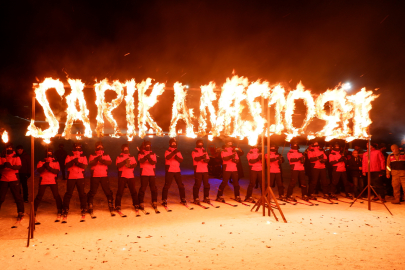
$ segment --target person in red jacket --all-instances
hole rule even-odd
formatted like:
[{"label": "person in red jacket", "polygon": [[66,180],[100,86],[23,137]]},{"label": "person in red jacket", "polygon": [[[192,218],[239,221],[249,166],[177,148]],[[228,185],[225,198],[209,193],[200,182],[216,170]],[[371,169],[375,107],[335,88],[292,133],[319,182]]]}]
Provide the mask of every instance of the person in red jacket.
[{"label": "person in red jacket", "polygon": [[210,200],[209,196],[210,188],[208,170],[208,164],[210,160],[207,151],[203,147],[203,140],[197,140],[196,144],[196,148],[192,152],[192,157],[193,161],[194,173],[195,183],[193,187],[193,195],[194,203],[199,204],[199,190],[203,182],[204,188],[204,202],[210,204]]},{"label": "person in red jacket", "polygon": [[337,197],[332,194],[335,193],[335,192],[340,179],[342,179],[345,190],[345,196],[348,198],[353,199],[352,195],[348,192],[350,192],[350,185],[347,178],[346,167],[347,158],[341,154],[341,151],[340,146],[337,142],[332,149],[332,150],[329,156],[329,162],[333,169],[332,174],[332,178],[330,192],[326,197],[332,198],[336,198]]},{"label": "person in red jacket", "polygon": [[152,196],[152,204],[153,208],[157,208],[157,188],[155,182],[155,165],[157,161],[156,154],[152,152],[151,147],[151,141],[144,141],[140,151],[138,155],[138,160],[140,164],[141,185],[138,196],[139,201],[140,205],[140,209],[144,210],[144,197],[148,184],[150,188]]},{"label": "person in red jacket", "polygon": [[[281,175],[281,164],[284,163],[284,159],[281,154],[280,155],[277,151],[277,146],[275,145],[271,145],[270,150],[270,185],[272,187],[276,185],[274,184],[277,184],[279,197],[280,201],[285,199],[284,194],[284,187]],[[265,157],[267,163],[267,153]]]},{"label": "person in red jacket", "polygon": [[238,175],[237,164],[239,161],[239,157],[237,153],[232,146],[232,141],[227,139],[225,149],[221,152],[221,156],[223,161],[223,179],[219,187],[216,200],[221,202],[225,202],[223,195],[224,188],[226,187],[230,178],[233,181],[235,200],[241,203],[240,193],[240,189]]},{"label": "person in red jacket", "polygon": [[[380,195],[383,201],[385,201],[385,191],[381,177],[385,172],[386,174],[385,159],[382,153],[378,150],[378,145],[372,142],[370,152],[370,176],[371,184],[376,192],[376,193]],[[368,150],[363,154],[362,171],[365,177],[368,172]],[[368,149],[368,143],[366,148]]]},{"label": "person in red jacket", "polygon": [[82,147],[81,143],[74,143],[72,154],[67,156],[65,162],[66,167],[68,171],[67,184],[67,189],[63,199],[63,215],[65,219],[68,214],[70,201],[73,194],[74,188],[76,187],[79,194],[81,209],[81,214],[84,215],[87,211],[86,198],[86,194],[84,190],[85,184],[84,172],[88,164],[87,158],[83,154]]},{"label": "person in red jacket", "polygon": [[256,145],[254,146],[252,146],[250,151],[248,152],[247,157],[248,162],[250,170],[249,169],[250,175],[250,181],[247,189],[246,196],[244,201],[249,202],[255,203],[255,201],[252,196],[254,186],[258,180],[261,185],[262,179],[262,156],[261,149]]},{"label": "person in red jacket", "polygon": [[135,186],[135,182],[134,169],[137,164],[136,160],[134,156],[130,155],[129,146],[128,144],[123,144],[121,147],[121,153],[116,159],[116,164],[118,168],[118,187],[116,195],[115,208],[117,212],[121,212],[121,201],[126,184],[127,185],[131,194],[133,205],[137,211],[140,208],[138,194]]},{"label": "person in red jacket", "polygon": [[311,148],[308,152],[308,157],[311,164],[311,175],[312,179],[310,180],[308,192],[310,199],[315,200],[317,199],[314,195],[317,184],[319,179],[321,184],[323,193],[328,195],[329,191],[329,181],[327,178],[327,174],[326,167],[325,163],[327,162],[327,157],[324,151],[320,147],[318,142],[314,142]]},{"label": "person in red jacket", "polygon": [[52,149],[47,147],[46,152],[46,157],[42,160],[38,162],[37,167],[37,171],[40,175],[38,191],[37,195],[34,201],[34,212],[36,216],[38,207],[42,200],[44,194],[47,187],[49,187],[55,200],[57,209],[57,215],[60,217],[62,214],[62,200],[58,190],[58,186],[57,179],[60,168],[59,162],[54,158]]},{"label": "person in red jacket", "polygon": [[177,184],[179,191],[180,199],[181,203],[186,204],[185,192],[185,188],[182,179],[181,175],[180,164],[183,160],[181,153],[177,147],[177,142],[175,138],[171,138],[169,141],[169,148],[165,152],[165,184],[163,188],[162,195],[162,205],[167,207],[167,198],[169,189],[174,178]]},{"label": "person in red jacket", "polygon": [[288,187],[287,194],[287,200],[296,201],[295,197],[292,197],[293,189],[298,180],[301,190],[303,200],[308,200],[307,192],[307,188],[305,176],[305,170],[304,166],[305,162],[305,158],[303,154],[299,150],[299,145],[296,141],[291,144],[291,150],[287,153],[287,157],[289,161],[291,168],[291,180]]},{"label": "person in red jacket", "polygon": [[112,164],[112,161],[109,155],[104,153],[104,148],[102,143],[103,142],[99,141],[95,143],[95,153],[89,156],[89,163],[91,171],[90,190],[87,195],[88,210],[90,214],[93,214],[93,199],[97,192],[99,186],[101,183],[101,186],[107,199],[110,212],[114,211],[113,200],[113,193],[109,185],[108,170],[108,166]]},{"label": "person in red jacket", "polygon": [[7,143],[5,151],[1,154],[0,163],[0,169],[1,173],[0,184],[0,209],[2,204],[5,200],[9,187],[14,199],[17,206],[18,220],[22,219],[24,215],[24,202],[22,197],[20,193],[20,184],[17,177],[18,171],[21,166],[21,162],[20,158],[16,155],[11,143]]}]

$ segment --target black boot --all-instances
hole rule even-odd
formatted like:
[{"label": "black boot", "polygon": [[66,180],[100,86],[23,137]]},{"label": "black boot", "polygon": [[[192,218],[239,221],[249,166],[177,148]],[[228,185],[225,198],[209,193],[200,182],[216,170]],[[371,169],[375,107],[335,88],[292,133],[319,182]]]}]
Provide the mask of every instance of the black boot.
[{"label": "black boot", "polygon": [[167,205],[167,200],[162,200],[162,204],[161,202],[162,206],[167,207],[168,203]]},{"label": "black boot", "polygon": [[195,204],[200,205],[201,204],[199,198],[195,198],[193,202]]},{"label": "black boot", "polygon": [[203,201],[205,203],[210,204],[210,198],[209,197],[205,197]]},{"label": "black boot", "polygon": [[89,203],[88,206],[88,213],[92,215],[93,213],[93,204]]},{"label": "black boot", "polygon": [[217,196],[216,201],[221,202],[225,202],[224,198],[221,196]]},{"label": "black boot", "polygon": [[109,211],[112,212],[114,211],[113,200],[112,200],[108,201],[108,203]]}]

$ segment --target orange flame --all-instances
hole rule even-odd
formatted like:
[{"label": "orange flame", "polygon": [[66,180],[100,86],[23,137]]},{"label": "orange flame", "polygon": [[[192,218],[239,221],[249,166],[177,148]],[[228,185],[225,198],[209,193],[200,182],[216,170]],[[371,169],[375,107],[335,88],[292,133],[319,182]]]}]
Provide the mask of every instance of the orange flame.
[{"label": "orange flame", "polygon": [[1,136],[2,138],[3,143],[8,143],[9,139],[8,132],[5,130],[4,130]]},{"label": "orange flame", "polygon": [[26,136],[31,136],[38,138],[43,138],[46,143],[50,143],[50,138],[54,137],[58,132],[59,127],[59,123],[52,111],[50,107],[49,103],[46,97],[46,92],[48,89],[55,88],[57,92],[60,96],[63,96],[65,92],[64,86],[62,82],[58,80],[55,80],[51,78],[47,78],[41,83],[39,83],[35,90],[36,99],[40,104],[43,108],[46,119],[45,119],[49,124],[49,129],[43,130],[35,126],[34,120],[31,120]]},{"label": "orange flame", "polygon": [[128,141],[132,141],[134,136],[136,135],[135,126],[135,116],[134,111],[135,107],[134,102],[134,94],[136,90],[135,84],[135,80],[133,78],[131,81],[127,81],[126,83],[127,95],[125,96],[126,106],[126,110],[127,130],[127,135]]},{"label": "orange flame", "polygon": [[278,85],[271,89],[270,100],[268,106],[275,104],[275,113],[274,117],[275,121],[275,124],[270,125],[270,135],[272,134],[276,134],[280,135],[284,128],[281,112],[282,112],[286,103],[285,95],[285,91],[283,87],[280,85]]},{"label": "orange flame", "polygon": [[210,118],[211,126],[215,126],[216,120],[216,111],[212,103],[213,101],[217,99],[216,92],[215,94],[214,90],[216,86],[214,82],[211,82],[207,85],[201,86],[200,111],[199,119],[198,121],[199,123],[198,132],[200,136],[204,136],[206,135],[207,127],[207,119],[208,115],[207,108],[210,114]]}]

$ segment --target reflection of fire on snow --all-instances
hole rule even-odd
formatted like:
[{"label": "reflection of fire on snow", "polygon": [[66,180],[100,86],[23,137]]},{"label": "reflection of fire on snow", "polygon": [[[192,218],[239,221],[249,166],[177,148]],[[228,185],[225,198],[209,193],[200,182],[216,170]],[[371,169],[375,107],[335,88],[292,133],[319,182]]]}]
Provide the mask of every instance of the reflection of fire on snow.
[{"label": "reflection of fire on snow", "polygon": [[[370,103],[379,96],[363,88],[360,92],[347,97],[345,85],[340,85],[316,97],[300,83],[286,95],[285,89],[279,84],[271,86],[267,81],[250,82],[244,77],[233,76],[227,79],[219,96],[217,109],[213,106],[213,102],[217,100],[216,87],[215,83],[211,82],[207,85],[201,86],[200,113],[198,120],[198,130],[195,134],[193,122],[194,117],[193,110],[187,107],[186,100],[188,87],[178,82],[174,84],[174,101],[172,107],[172,115],[169,131],[169,136],[174,137],[183,132],[175,127],[180,119],[186,123],[185,132],[187,137],[194,138],[208,135],[209,140],[219,136],[229,136],[240,139],[248,138],[249,144],[253,145],[257,142],[258,136],[264,132],[266,136],[285,133],[287,142],[297,136],[306,135],[308,140],[318,137],[324,137],[328,141],[336,138],[351,141],[355,139],[365,139],[369,137],[368,128],[371,123],[369,113],[372,107]],[[155,83],[152,87],[152,79],[149,78],[139,84],[133,79],[123,84],[118,81],[109,82],[105,79],[95,84],[97,112],[97,123],[96,132],[97,136],[104,136],[104,116],[112,126],[114,131],[111,137],[122,137],[117,123],[111,112],[120,105],[124,99],[126,103],[127,137],[130,142],[136,134],[135,106],[134,95],[138,90],[138,135],[141,139],[147,136],[162,136],[163,132],[148,112],[158,101],[158,97],[164,92],[165,84]],[[72,90],[66,98],[68,107],[65,129],[62,135],[69,140],[71,136],[71,128],[74,121],[81,121],[85,128],[83,136],[92,138],[92,132],[88,117],[89,113],[83,93],[84,85],[80,80],[67,79]],[[36,98],[43,108],[49,128],[45,130],[38,129],[32,119],[26,135],[42,138],[49,143],[50,139],[56,135],[59,128],[59,124],[50,107],[45,92],[49,89],[55,88],[59,95],[63,96],[65,92],[63,83],[58,80],[47,78],[35,88]],[[292,118],[297,100],[303,100],[306,107],[306,114],[301,127],[294,127]],[[263,116],[263,109],[259,97],[268,100],[264,107],[274,107],[273,123],[268,129],[265,125],[267,121]],[[315,117],[325,121],[325,125],[320,132],[307,132],[308,126]],[[118,96],[110,102],[105,102],[105,94],[107,90],[115,91]],[[251,117],[250,121],[241,113],[247,103],[247,110]],[[349,126],[349,119],[353,119],[353,131]],[[324,110],[327,103],[331,107],[329,111]],[[146,96],[146,92],[151,86],[151,93]]]}]

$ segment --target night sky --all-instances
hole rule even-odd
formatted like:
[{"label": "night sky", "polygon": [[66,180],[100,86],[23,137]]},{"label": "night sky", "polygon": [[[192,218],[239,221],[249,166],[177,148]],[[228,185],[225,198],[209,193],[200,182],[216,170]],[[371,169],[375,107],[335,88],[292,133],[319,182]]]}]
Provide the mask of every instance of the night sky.
[{"label": "night sky", "polygon": [[[59,78],[66,82],[66,78],[81,78],[86,84],[93,85],[95,79],[125,80],[135,78],[137,82],[150,77],[169,86],[178,81],[195,88],[214,80],[219,86],[234,73],[252,80],[263,79],[273,83],[281,82],[288,89],[294,89],[299,80],[316,94],[335,86],[340,82],[351,82],[354,93],[365,87],[381,95],[373,104],[371,133],[380,136],[402,137],[405,133],[403,110],[405,83],[405,10],[401,1],[303,1],[149,1],[10,1],[1,7],[1,22],[2,42],[0,76],[0,87],[2,112],[27,117],[32,93],[32,84],[47,77]],[[51,105],[62,109],[64,102],[54,93],[49,94],[55,101]],[[88,102],[93,125],[96,112],[92,101]],[[171,110],[162,103],[160,110]]]}]

